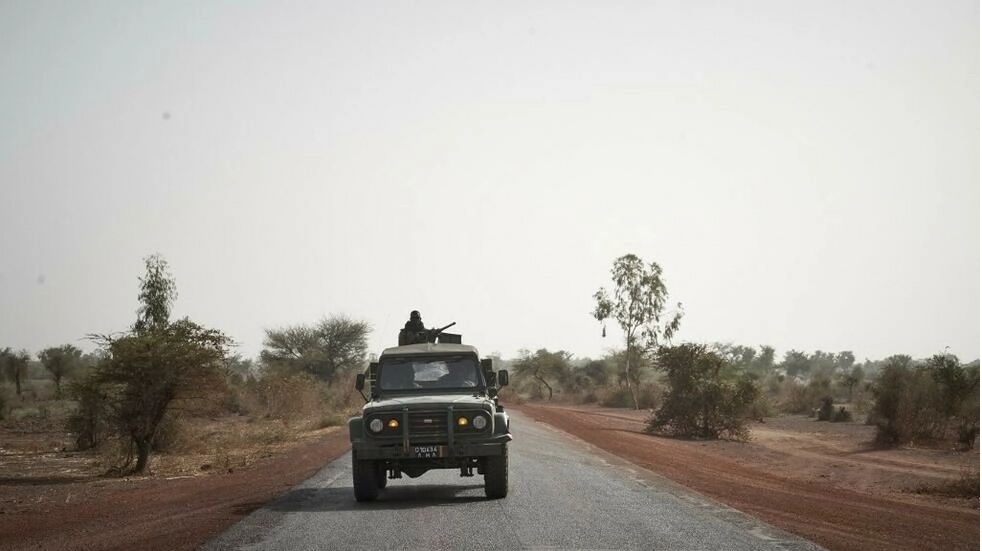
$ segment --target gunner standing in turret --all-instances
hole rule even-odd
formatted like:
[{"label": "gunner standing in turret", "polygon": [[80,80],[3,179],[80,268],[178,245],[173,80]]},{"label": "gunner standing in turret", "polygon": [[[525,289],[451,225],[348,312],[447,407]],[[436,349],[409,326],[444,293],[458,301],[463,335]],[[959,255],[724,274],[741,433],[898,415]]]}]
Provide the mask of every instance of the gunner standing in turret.
[{"label": "gunner standing in turret", "polygon": [[421,316],[419,311],[413,310],[410,315],[410,319],[406,322],[404,327],[400,334],[399,345],[407,344],[422,343],[426,342],[426,329],[422,321]]},{"label": "gunner standing in turret", "polygon": [[410,315],[410,319],[406,323],[404,327],[406,331],[417,332],[421,332],[425,330],[425,327],[421,319],[420,311],[413,310]]}]

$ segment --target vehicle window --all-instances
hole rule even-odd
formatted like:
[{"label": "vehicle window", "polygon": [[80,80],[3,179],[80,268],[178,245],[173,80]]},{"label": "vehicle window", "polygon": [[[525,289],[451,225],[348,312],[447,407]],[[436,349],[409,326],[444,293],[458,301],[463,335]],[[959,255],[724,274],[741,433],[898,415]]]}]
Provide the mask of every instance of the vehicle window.
[{"label": "vehicle window", "polygon": [[443,357],[431,359],[425,358],[402,359],[383,361],[379,368],[378,379],[379,388],[383,390],[403,390],[423,388],[428,389],[441,389],[470,388],[478,386],[480,380],[477,362],[473,358],[463,357]]}]

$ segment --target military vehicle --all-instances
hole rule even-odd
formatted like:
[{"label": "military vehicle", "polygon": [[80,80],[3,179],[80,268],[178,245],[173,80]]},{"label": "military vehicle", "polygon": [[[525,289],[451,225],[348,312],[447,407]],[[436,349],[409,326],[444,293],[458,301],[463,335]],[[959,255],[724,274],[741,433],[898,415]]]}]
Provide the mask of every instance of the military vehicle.
[{"label": "military vehicle", "polygon": [[498,403],[497,391],[508,383],[508,371],[493,372],[491,359],[480,359],[476,347],[462,344],[460,335],[443,333],[444,328],[427,330],[423,339],[400,337],[400,343],[413,342],[385,349],[367,371],[357,376],[356,387],[367,400],[361,415],[349,419],[354,492],[356,500],[361,502],[375,500],[388,481],[406,475],[414,479],[433,469],[458,469],[462,478],[483,475],[486,497],[493,499],[506,497],[508,490],[508,461],[507,444],[511,439],[508,415]]}]

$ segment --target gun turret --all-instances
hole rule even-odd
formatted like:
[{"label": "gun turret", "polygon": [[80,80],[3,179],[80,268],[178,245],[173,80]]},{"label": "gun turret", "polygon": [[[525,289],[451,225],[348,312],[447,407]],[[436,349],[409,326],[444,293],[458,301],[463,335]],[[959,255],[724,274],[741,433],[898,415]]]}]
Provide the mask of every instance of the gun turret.
[{"label": "gun turret", "polygon": [[[415,332],[404,328],[399,332],[399,346],[412,344],[435,343],[438,338],[445,330],[455,325],[456,321],[440,328],[425,329],[422,331]],[[459,344],[459,335],[458,342]]]}]

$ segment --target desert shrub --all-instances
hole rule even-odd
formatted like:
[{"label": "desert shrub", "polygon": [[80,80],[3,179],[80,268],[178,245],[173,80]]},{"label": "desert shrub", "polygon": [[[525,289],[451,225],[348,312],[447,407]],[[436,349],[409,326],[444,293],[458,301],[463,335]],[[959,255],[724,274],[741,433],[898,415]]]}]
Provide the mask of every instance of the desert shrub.
[{"label": "desert shrub", "polygon": [[887,407],[876,408],[878,427],[886,427],[881,443],[891,445],[904,441],[954,441],[960,450],[971,450],[979,433],[979,373],[977,364],[962,366],[953,355],[939,354],[931,358],[920,366],[899,360],[910,359],[902,356],[890,366],[891,370],[884,369],[876,386],[878,406],[883,401]]},{"label": "desert shrub", "polygon": [[748,407],[747,413],[747,417],[755,420],[762,421],[765,417],[769,417],[774,415],[773,407],[770,399],[761,393],[757,397]]},{"label": "desert shrub", "polygon": [[935,441],[944,437],[946,422],[944,414],[936,408],[940,395],[939,390],[928,372],[924,368],[914,366],[908,361],[894,358],[882,369],[873,389],[875,402],[869,418],[877,428],[875,442],[882,446],[894,446],[904,443],[918,441]]},{"label": "desert shrub", "polygon": [[[805,383],[796,378],[786,378],[777,384],[778,390],[774,400],[777,408],[781,413],[802,414],[807,413],[811,414],[816,407],[820,405],[823,397],[828,396],[829,392],[828,386],[821,380]],[[773,378],[769,384],[773,384]]]},{"label": "desert shrub", "polygon": [[754,379],[749,374],[736,374],[719,354],[703,345],[686,344],[672,347],[661,347],[657,352],[657,367],[667,374],[668,388],[661,405],[648,422],[646,430],[652,433],[689,437],[746,439],[749,434],[746,424],[750,408],[757,400],[760,394]]},{"label": "desert shrub", "polygon": [[107,405],[99,386],[92,378],[86,378],[72,383],[69,387],[69,393],[75,400],[77,404],[75,412],[70,415],[66,422],[66,430],[74,436],[75,445],[78,450],[86,450],[96,448],[105,440],[109,433]]}]

